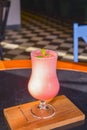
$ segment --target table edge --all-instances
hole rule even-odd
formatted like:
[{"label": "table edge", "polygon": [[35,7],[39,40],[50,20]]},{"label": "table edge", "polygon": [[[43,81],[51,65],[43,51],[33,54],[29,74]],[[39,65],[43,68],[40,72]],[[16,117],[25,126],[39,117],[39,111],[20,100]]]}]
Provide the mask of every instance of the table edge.
[{"label": "table edge", "polygon": [[[14,69],[18,69],[21,68],[19,69],[27,68],[31,68],[32,66],[31,60],[25,60],[27,59],[23,60],[12,60],[0,61],[0,70],[5,70]],[[87,72],[87,64],[85,63],[79,63],[71,62],[61,61],[57,61],[57,69],[67,70],[78,71],[83,72]]]}]

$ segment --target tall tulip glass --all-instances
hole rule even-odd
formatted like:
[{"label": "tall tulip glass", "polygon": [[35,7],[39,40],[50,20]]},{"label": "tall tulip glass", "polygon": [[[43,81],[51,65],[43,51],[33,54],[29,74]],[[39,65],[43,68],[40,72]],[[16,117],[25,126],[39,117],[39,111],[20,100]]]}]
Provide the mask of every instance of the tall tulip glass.
[{"label": "tall tulip glass", "polygon": [[31,54],[32,67],[32,71],[29,82],[28,83],[28,89],[31,95],[36,99],[40,100],[40,103],[37,105],[32,106],[31,110],[30,111],[34,117],[46,119],[47,118],[49,118],[55,115],[56,110],[55,109],[52,105],[46,103],[47,100],[54,97],[58,94],[59,90],[60,86],[59,88],[59,83],[58,78],[56,72],[57,55],[58,54],[54,51],[50,50],[46,50],[47,56],[42,57],[38,57],[38,56],[41,52],[41,50],[35,50],[37,51],[32,51]]}]

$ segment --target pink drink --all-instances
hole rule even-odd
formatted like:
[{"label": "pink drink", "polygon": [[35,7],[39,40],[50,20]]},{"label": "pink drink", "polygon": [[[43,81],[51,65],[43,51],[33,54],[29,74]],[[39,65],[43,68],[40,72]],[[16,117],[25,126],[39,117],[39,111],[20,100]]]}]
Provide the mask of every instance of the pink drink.
[{"label": "pink drink", "polygon": [[57,57],[57,53],[51,50],[46,50],[46,54],[48,54],[43,57],[39,57],[43,54],[41,54],[41,50],[37,50],[32,52],[31,52],[32,68],[32,72],[28,85],[28,89],[31,95],[35,98],[40,100],[44,100],[52,98],[56,96],[58,92],[60,87],[59,88],[59,83],[56,73],[56,67]]}]

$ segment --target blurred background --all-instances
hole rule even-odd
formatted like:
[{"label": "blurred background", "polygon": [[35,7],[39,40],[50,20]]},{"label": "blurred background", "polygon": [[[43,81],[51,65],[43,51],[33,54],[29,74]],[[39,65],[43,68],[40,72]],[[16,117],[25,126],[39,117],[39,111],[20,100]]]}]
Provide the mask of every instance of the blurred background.
[{"label": "blurred background", "polygon": [[[82,24],[86,24],[87,22],[87,0],[10,0],[11,4],[8,17],[6,33],[5,39],[2,43],[4,59],[6,60],[15,59],[30,59],[30,53],[32,50],[39,49],[43,48],[50,49],[57,51],[59,60],[72,61],[73,61],[73,23],[78,22],[76,23]],[[87,46],[82,39],[79,39],[79,61],[82,62],[87,62]]]}]

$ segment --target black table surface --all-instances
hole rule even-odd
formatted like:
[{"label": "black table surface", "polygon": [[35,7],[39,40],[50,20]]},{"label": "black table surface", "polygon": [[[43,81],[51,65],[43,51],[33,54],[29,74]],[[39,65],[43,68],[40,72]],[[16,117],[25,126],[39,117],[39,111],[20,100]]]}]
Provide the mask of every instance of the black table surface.
[{"label": "black table surface", "polygon": [[[31,71],[31,69],[16,69],[12,70],[8,70],[0,71],[0,130],[9,130],[9,127],[7,123],[3,113],[3,109],[6,108],[10,107],[24,103],[27,103],[31,101],[32,101],[36,100],[29,94],[28,89],[28,82],[30,77]],[[54,130],[87,130],[87,73],[85,73],[73,71],[57,70],[57,74],[60,84],[60,91],[58,95],[65,95],[85,114],[86,118],[84,122],[81,122],[68,125],[63,127],[57,128]]]}]

